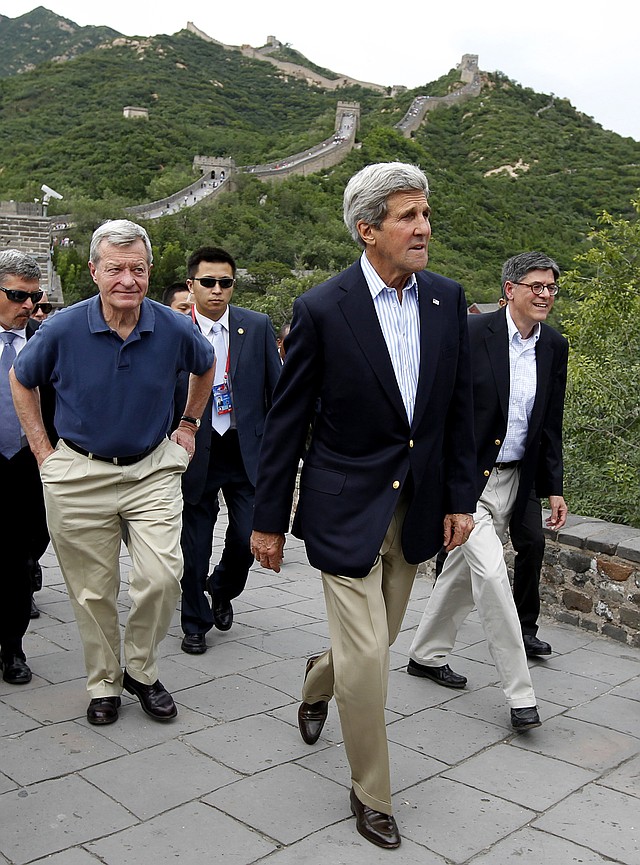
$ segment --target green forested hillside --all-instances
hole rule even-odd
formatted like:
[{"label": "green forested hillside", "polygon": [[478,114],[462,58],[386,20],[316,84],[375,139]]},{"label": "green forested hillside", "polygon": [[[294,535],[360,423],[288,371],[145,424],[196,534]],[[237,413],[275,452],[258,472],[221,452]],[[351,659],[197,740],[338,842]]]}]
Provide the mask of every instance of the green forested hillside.
[{"label": "green forested hillside", "polygon": [[41,6],[30,12],[15,19],[0,15],[0,78],[23,72],[54,58],[70,59],[108,40],[112,40],[120,34],[108,27],[81,27],[69,20],[61,17]]},{"label": "green forested hillside", "polygon": [[[632,215],[630,201],[640,184],[640,143],[603,130],[564,100],[531,91],[500,74],[484,75],[481,96],[455,106],[435,110],[410,141],[393,128],[418,94],[441,95],[461,85],[455,68],[424,87],[390,98],[359,87],[329,93],[283,74],[269,63],[244,58],[241,54],[183,31],[175,35],[111,41],[62,63],[45,62],[31,71],[0,79],[0,197],[28,201],[38,196],[41,183],[46,182],[64,195],[64,201],[52,204],[50,213],[71,211],[78,226],[74,240],[82,246],[93,226],[107,215],[119,215],[126,206],[165,196],[194,179],[192,164],[194,154],[230,156],[240,165],[279,159],[307,147],[332,133],[337,99],[357,100],[362,108],[357,150],[333,170],[268,187],[250,176],[239,176],[238,188],[214,206],[202,205],[148,224],[160,265],[155,271],[153,290],[158,292],[166,280],[183,276],[185,256],[196,244],[213,239],[228,245],[244,267],[275,260],[292,268],[333,270],[353,259],[356,251],[340,220],[341,193],[350,174],[371,160],[405,159],[422,165],[432,186],[433,230],[431,266],[463,281],[471,301],[495,299],[501,261],[520,249],[542,247],[568,268],[603,209],[620,216]],[[131,121],[121,115],[125,104],[148,107],[149,121]],[[86,288],[82,284],[73,286],[76,296]],[[0,54],[6,40],[1,29]],[[294,51],[296,62],[308,62]]]},{"label": "green forested hillside", "polygon": [[[520,251],[538,248],[555,257],[567,275],[550,323],[566,331],[572,346],[566,409],[567,496],[573,510],[637,525],[640,439],[638,407],[638,191],[640,187],[640,143],[606,131],[564,100],[518,85],[503,74],[483,75],[480,96],[433,112],[410,140],[394,129],[417,95],[441,96],[461,86],[457,70],[393,98],[360,87],[328,92],[282,74],[270,63],[251,60],[188,32],[142,39],[117,38],[91,27],[71,48],[63,35],[77,36],[72,25],[41,9],[15,20],[0,18],[0,155],[0,198],[28,201],[38,197],[43,181],[64,194],[64,201],[51,203],[50,213],[70,214],[72,245],[56,251],[55,261],[68,303],[94,292],[86,264],[90,234],[103,219],[126,215],[126,207],[168,195],[195,179],[192,163],[195,154],[232,157],[237,166],[279,160],[331,135],[338,99],[359,101],[362,113],[356,148],[335,168],[270,185],[245,172],[235,176],[233,192],[147,223],[155,252],[150,294],[158,298],[166,285],[186,276],[186,256],[200,244],[225,245],[249,273],[239,281],[235,301],[268,312],[277,326],[288,318],[295,295],[353,261],[359,253],[341,221],[341,199],[348,178],[366,163],[399,159],[419,164],[429,176],[433,211],[430,267],[464,283],[469,302],[497,300],[502,261]],[[121,109],[128,104],[149,108],[149,121],[124,120]],[[285,45],[279,56],[318,68]],[[35,38],[21,40],[33,19]],[[52,62],[65,53],[74,59]]]}]

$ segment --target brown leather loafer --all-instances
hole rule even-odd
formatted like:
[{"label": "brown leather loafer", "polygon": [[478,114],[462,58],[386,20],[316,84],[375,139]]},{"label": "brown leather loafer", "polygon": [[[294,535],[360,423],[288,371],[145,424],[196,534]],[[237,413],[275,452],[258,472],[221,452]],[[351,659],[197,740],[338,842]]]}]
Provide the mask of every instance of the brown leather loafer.
[{"label": "brown leather loafer", "polygon": [[[298,723],[300,732],[303,739],[306,743],[311,745],[316,743],[323,729],[328,713],[328,702],[322,700],[311,704],[304,702],[301,703],[298,710]],[[315,662],[322,654],[317,654],[308,658],[306,663],[304,681],[306,679]]]},{"label": "brown leather loafer", "polygon": [[461,689],[465,687],[467,683],[466,677],[456,673],[447,665],[432,667],[420,664],[410,659],[407,668],[407,674],[415,676],[428,678],[443,686],[456,689]]},{"label": "brown leather loafer", "polygon": [[328,701],[318,701],[311,704],[304,702],[301,703],[298,710],[298,723],[300,732],[303,739],[307,744],[312,745],[316,743],[323,729],[328,713]]},{"label": "brown leather loafer", "polygon": [[139,699],[144,712],[157,721],[170,721],[178,715],[177,708],[171,695],[158,680],[153,685],[145,685],[132,678],[125,669],[123,680],[123,686],[125,690]]},{"label": "brown leather loafer", "polygon": [[401,840],[397,825],[393,816],[372,809],[360,802],[352,788],[350,794],[351,811],[355,815],[357,831],[367,840],[380,847],[388,849],[394,849],[400,846]]},{"label": "brown leather loafer", "polygon": [[105,725],[113,723],[118,719],[118,709],[121,704],[121,698],[117,696],[109,696],[101,698],[95,698],[91,700],[86,712],[88,722],[93,725]]}]

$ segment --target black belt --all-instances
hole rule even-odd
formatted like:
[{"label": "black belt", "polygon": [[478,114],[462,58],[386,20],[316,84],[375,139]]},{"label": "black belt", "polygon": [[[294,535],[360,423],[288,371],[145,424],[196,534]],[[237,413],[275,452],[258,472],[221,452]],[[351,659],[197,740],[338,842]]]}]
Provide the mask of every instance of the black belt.
[{"label": "black belt", "polygon": [[118,466],[126,466],[134,464],[142,460],[156,449],[158,445],[156,445],[145,452],[134,455],[113,457],[102,456],[94,453],[89,452],[73,442],[63,438],[62,441],[72,450],[90,459],[108,463]]},{"label": "black belt", "polygon": [[510,462],[498,462],[494,464],[494,467],[500,470],[507,469],[511,469],[520,465],[520,461],[512,461]]}]

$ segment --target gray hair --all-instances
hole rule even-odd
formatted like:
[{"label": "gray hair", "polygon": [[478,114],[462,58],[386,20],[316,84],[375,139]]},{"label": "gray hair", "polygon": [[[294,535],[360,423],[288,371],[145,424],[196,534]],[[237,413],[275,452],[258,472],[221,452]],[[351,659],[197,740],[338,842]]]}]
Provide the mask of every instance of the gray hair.
[{"label": "gray hair", "polygon": [[28,281],[37,280],[41,279],[41,270],[35,258],[31,255],[15,249],[11,248],[0,251],[0,280],[7,276],[16,276]]},{"label": "gray hair", "polygon": [[556,262],[544,253],[534,251],[518,254],[508,259],[504,264],[502,270],[502,287],[503,291],[506,282],[518,283],[529,271],[538,269],[543,270],[551,269],[554,274],[554,279],[558,280],[560,273],[560,269]]},{"label": "gray hair", "polygon": [[125,219],[109,220],[99,226],[94,232],[91,239],[89,260],[95,265],[99,264],[100,254],[100,244],[104,241],[114,245],[121,246],[130,245],[140,238],[144,243],[147,255],[147,263],[151,266],[153,258],[151,243],[145,229],[136,223]]},{"label": "gray hair", "polygon": [[395,192],[414,190],[424,192],[427,198],[429,194],[428,180],[422,170],[414,165],[398,162],[389,162],[368,165],[355,174],[348,183],[345,189],[343,201],[343,216],[345,224],[354,240],[364,249],[365,245],[360,237],[357,227],[358,222],[363,221],[375,227],[379,228],[387,213],[387,199]]}]

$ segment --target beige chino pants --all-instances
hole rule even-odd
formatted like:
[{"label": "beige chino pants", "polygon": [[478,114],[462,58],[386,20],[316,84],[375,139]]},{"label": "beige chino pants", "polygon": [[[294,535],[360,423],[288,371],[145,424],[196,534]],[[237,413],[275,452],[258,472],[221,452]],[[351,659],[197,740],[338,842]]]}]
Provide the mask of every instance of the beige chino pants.
[{"label": "beige chino pants", "polygon": [[453,650],[460,625],[475,606],[479,614],[489,649],[501,680],[502,688],[510,708],[535,707],[536,701],[523,643],[521,629],[504,559],[503,544],[518,490],[519,468],[500,469],[494,468],[473,514],[475,526],[467,542],[449,553],[442,571],[436,582],[408,653],[415,662],[428,666],[440,666],[448,662],[449,653]]},{"label": "beige chino pants", "polygon": [[331,644],[331,648],[316,661],[306,679],[303,689],[303,700],[310,703],[335,697],[339,713],[346,753],[350,764],[353,788],[360,802],[385,814],[392,814],[390,771],[385,716],[389,667],[389,649],[398,635],[406,609],[417,568],[405,561],[401,547],[401,532],[407,503],[400,501],[389,526],[379,555],[370,573],[361,580],[322,572]]},{"label": "beige chino pants", "polygon": [[132,677],[143,684],[153,684],[157,679],[157,647],[166,634],[179,597],[183,563],[180,542],[182,506],[181,476],[188,464],[188,455],[182,447],[166,439],[148,456],[133,465],[120,467],[77,454],[61,441],[41,466],[47,519],[52,543],[66,583],[78,625],[84,650],[88,690],[92,698],[118,695],[122,692],[121,637],[117,599],[120,587],[121,520],[126,524],[128,532],[127,544],[133,565],[129,580],[130,609],[126,623],[123,642],[125,666]]}]

